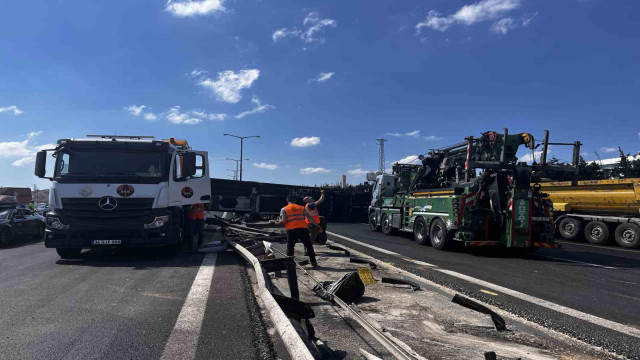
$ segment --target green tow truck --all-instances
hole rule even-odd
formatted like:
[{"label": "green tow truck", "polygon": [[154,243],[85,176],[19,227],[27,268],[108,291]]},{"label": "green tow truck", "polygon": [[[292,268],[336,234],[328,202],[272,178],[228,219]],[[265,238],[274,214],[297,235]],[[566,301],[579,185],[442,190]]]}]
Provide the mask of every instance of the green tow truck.
[{"label": "green tow truck", "polygon": [[[436,250],[450,249],[456,242],[465,246],[499,246],[534,250],[540,247],[557,248],[554,238],[554,223],[551,215],[552,205],[536,182],[536,174],[548,171],[567,171],[577,174],[580,146],[580,142],[568,143],[548,143],[549,132],[545,130],[544,140],[538,144],[530,133],[509,134],[505,128],[503,133],[489,131],[476,138],[469,136],[461,143],[430,151],[428,156],[419,155],[420,164],[394,164],[392,174],[369,174],[367,179],[374,182],[369,217],[370,228],[388,235],[401,231],[413,233],[415,241],[420,244],[430,243]],[[573,145],[573,165],[546,164],[548,146]],[[540,156],[540,162],[529,164],[517,160],[516,154],[521,144]],[[543,150],[534,152],[541,144]]]}]

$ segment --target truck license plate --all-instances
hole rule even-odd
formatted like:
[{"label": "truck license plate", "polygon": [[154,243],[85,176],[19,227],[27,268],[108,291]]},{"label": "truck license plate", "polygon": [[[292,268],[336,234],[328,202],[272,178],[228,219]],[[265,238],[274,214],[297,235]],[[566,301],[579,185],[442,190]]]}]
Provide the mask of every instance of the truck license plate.
[{"label": "truck license plate", "polygon": [[94,240],[92,241],[93,245],[119,245],[121,244],[121,240]]}]

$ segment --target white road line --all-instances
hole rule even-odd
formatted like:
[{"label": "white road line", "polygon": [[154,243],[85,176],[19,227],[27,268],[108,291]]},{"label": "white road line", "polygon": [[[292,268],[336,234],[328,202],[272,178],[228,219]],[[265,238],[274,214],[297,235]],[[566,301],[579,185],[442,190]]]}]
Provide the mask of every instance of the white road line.
[{"label": "white road line", "polygon": [[640,254],[640,250],[630,249],[625,249],[607,246],[596,245],[577,243],[576,242],[564,241],[556,240],[557,243],[567,244],[572,245],[588,247],[599,249],[617,251],[631,252],[633,253]]},{"label": "white road line", "polygon": [[[573,309],[532,296],[504,287],[453,271],[440,268],[436,266],[433,270],[458,278],[485,288],[488,288],[511,296],[561,313],[603,327],[628,335],[638,338],[640,338],[640,329],[628,326]],[[403,256],[393,252],[371,245],[337,234],[326,232],[329,234],[348,241],[365,246],[374,250],[392,255],[396,255],[403,259]]]},{"label": "white road line", "polygon": [[217,257],[217,253],[207,253],[203,259],[200,267],[185,301],[169,338],[165,346],[161,359],[191,359],[195,358],[198,341],[208,298]]},{"label": "white road line", "polygon": [[620,269],[616,267],[611,267],[597,264],[579,261],[562,258],[538,254],[530,254],[536,256],[541,257],[558,260],[573,263],[583,264],[586,265],[596,267],[608,269]]}]

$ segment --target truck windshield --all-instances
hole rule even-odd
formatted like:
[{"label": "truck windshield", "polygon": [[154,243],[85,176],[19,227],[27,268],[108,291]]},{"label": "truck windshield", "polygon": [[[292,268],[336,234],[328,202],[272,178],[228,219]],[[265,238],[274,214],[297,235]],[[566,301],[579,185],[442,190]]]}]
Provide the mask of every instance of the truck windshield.
[{"label": "truck windshield", "polygon": [[113,150],[85,150],[75,149],[68,152],[62,152],[58,154],[56,162],[55,176],[60,179],[75,177],[90,178],[95,178],[99,181],[105,178],[129,179],[133,181],[137,179],[154,181],[163,179],[167,177],[167,168],[166,153],[157,151]]}]

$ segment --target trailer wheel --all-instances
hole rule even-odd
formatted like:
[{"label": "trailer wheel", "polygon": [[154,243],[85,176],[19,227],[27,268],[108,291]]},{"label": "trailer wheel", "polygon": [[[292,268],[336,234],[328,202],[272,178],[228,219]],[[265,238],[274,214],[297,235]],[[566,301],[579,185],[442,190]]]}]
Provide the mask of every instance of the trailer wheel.
[{"label": "trailer wheel", "polygon": [[383,213],[381,221],[381,226],[382,232],[386,235],[392,235],[395,233],[395,229],[392,227],[390,219],[388,215]]},{"label": "trailer wheel", "polygon": [[582,222],[577,219],[569,217],[564,217],[560,222],[558,229],[560,234],[564,239],[571,240],[576,240],[580,234],[582,230]]},{"label": "trailer wheel", "polygon": [[599,221],[590,221],[585,227],[585,237],[588,242],[592,244],[600,245],[604,244],[608,241],[609,237],[609,230],[608,226],[604,223]]},{"label": "trailer wheel", "polygon": [[430,236],[432,247],[438,250],[444,250],[449,247],[451,241],[449,241],[449,234],[446,228],[445,224],[443,220],[437,217],[432,223],[430,232]]},{"label": "trailer wheel", "polygon": [[371,231],[377,232],[380,231],[380,227],[376,222],[376,215],[377,214],[373,213],[369,216],[369,224]]},{"label": "trailer wheel", "polygon": [[428,230],[428,226],[426,222],[423,217],[419,217],[415,219],[414,228],[414,238],[416,242],[421,245],[426,245],[428,241],[429,237]]},{"label": "trailer wheel", "polygon": [[615,239],[618,244],[622,247],[627,248],[635,248],[640,246],[640,228],[638,225],[631,223],[625,223],[618,226],[615,231]]}]

